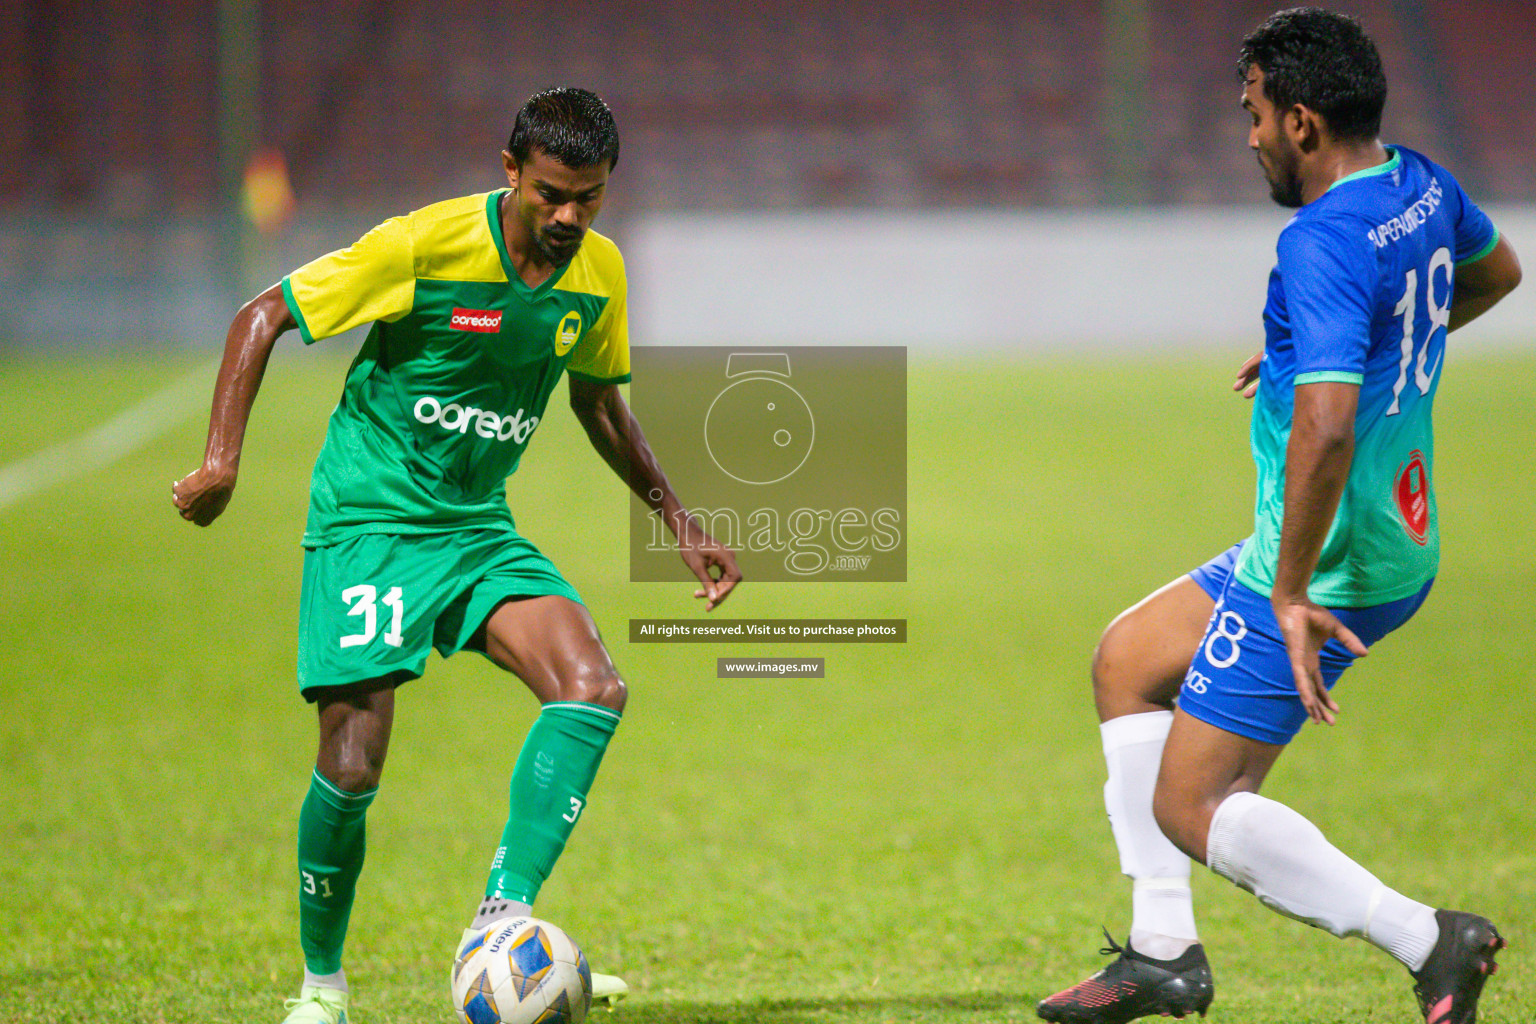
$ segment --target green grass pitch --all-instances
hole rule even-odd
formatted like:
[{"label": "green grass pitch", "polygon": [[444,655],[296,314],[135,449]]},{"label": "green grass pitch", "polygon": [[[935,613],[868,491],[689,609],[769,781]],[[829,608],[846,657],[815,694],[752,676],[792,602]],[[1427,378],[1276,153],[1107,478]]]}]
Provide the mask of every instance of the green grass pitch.
[{"label": "green grass pitch", "polygon": [[[1114,612],[1244,535],[1252,513],[1245,403],[1225,390],[1240,355],[1169,362],[916,360],[910,383],[910,574],[908,585],[750,585],[731,598],[726,615],[907,617],[907,645],[759,647],[628,646],[627,618],[698,614],[687,587],[626,582],[625,495],[561,408],[554,408],[509,491],[520,525],[584,592],[633,693],[580,827],[537,908],[577,937],[598,969],[624,974],[635,990],[614,1024],[1033,1021],[1032,1002],[1098,968],[1099,922],[1123,934],[1128,900],[1101,805],[1103,770],[1085,670],[1098,633]],[[235,503],[215,528],[200,532],[172,514],[168,485],[201,457],[202,415],[110,468],[0,511],[0,619],[5,625],[0,711],[0,1021],[273,1021],[297,985],[294,825],[313,755],[314,715],[294,694],[293,653],[306,483],[343,366],[284,342],[257,407]],[[1451,361],[1440,397],[1437,471],[1444,540],[1441,578],[1423,613],[1344,680],[1340,726],[1305,729],[1265,790],[1312,817],[1336,843],[1411,895],[1492,915],[1513,943],[1483,1003],[1487,1022],[1528,1021],[1536,1000],[1536,812],[1533,486],[1536,482],[1535,358],[1486,356]],[[451,945],[474,906],[504,814],[506,776],[536,704],[516,682],[470,656],[439,662],[403,691],[347,952],[358,1024],[451,1020],[445,985]],[[1407,975],[1380,953],[1285,920],[1199,868],[1195,900],[1218,983],[1213,1019],[1249,1022],[1413,1020]],[[1,464],[78,433],[186,371],[190,361],[0,362]],[[717,681],[718,653],[825,654],[825,681]]]}]

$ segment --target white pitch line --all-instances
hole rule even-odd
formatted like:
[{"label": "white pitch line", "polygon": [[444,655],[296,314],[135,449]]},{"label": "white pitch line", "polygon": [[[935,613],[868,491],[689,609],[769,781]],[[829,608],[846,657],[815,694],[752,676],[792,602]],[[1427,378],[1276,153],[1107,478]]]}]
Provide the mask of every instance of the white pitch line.
[{"label": "white pitch line", "polygon": [[216,360],[199,366],[182,378],[92,430],[0,468],[0,511],[50,488],[104,468],[182,423],[200,407],[211,402],[212,380],[220,361]]}]

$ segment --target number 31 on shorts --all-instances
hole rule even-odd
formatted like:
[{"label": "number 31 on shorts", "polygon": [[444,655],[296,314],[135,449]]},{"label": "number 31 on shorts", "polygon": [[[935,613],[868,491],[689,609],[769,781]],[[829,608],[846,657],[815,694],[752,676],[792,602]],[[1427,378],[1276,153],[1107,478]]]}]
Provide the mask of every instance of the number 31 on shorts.
[{"label": "number 31 on shorts", "polygon": [[349,606],[348,617],[362,617],[362,631],[340,637],[340,648],[346,648],[365,645],[374,639],[377,632],[377,604],[382,603],[390,612],[390,627],[382,636],[384,643],[393,647],[401,647],[403,643],[402,633],[404,605],[402,588],[398,586],[389,588],[380,600],[375,585],[361,584],[342,590],[341,600]]}]

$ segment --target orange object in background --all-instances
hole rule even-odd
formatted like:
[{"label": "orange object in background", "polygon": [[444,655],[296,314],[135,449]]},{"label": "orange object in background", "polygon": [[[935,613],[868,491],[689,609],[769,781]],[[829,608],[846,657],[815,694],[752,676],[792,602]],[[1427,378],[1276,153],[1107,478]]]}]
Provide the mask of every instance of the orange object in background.
[{"label": "orange object in background", "polygon": [[292,216],[296,203],[289,179],[285,158],[280,150],[269,147],[257,150],[247,165],[243,180],[243,209],[253,225],[263,234],[271,234],[281,229]]}]

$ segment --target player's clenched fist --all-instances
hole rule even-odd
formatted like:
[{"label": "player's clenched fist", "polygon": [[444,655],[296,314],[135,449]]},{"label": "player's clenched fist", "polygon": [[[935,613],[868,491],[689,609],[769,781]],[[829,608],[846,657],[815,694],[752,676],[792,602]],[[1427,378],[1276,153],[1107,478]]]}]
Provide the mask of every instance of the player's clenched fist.
[{"label": "player's clenched fist", "polygon": [[232,497],[236,476],[233,471],[218,469],[204,465],[173,484],[173,501],[182,518],[201,526],[208,526],[223,512]]}]

